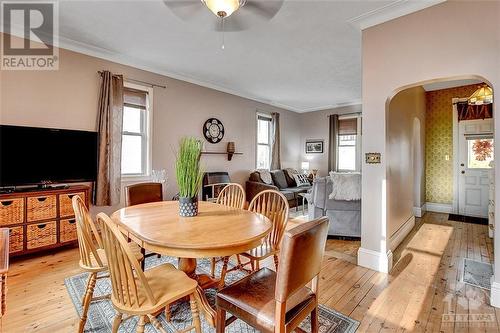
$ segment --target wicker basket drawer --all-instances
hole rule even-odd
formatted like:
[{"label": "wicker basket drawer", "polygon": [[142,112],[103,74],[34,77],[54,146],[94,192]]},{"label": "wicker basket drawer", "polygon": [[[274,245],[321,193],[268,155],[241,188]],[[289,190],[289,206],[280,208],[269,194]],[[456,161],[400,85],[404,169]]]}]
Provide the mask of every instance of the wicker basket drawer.
[{"label": "wicker basket drawer", "polygon": [[16,198],[14,199],[10,199],[0,200],[0,225],[17,224],[23,223],[24,219],[24,198]]},{"label": "wicker basket drawer", "polygon": [[57,213],[56,200],[56,195],[46,195],[48,196],[28,197],[27,200],[27,218],[29,222],[33,221],[49,219],[56,218]]},{"label": "wicker basket drawer", "polygon": [[23,250],[23,243],[24,237],[23,228],[24,227],[20,226],[18,227],[14,227],[10,228],[9,233],[9,253],[13,253],[18,252]]},{"label": "wicker basket drawer", "polygon": [[56,229],[56,221],[49,222],[29,225],[27,227],[27,250],[46,246],[56,244],[57,240]]},{"label": "wicker basket drawer", "polygon": [[76,223],[75,219],[66,219],[60,221],[60,241],[61,243],[66,242],[73,241],[77,239]]},{"label": "wicker basket drawer", "polygon": [[73,193],[68,193],[60,194],[59,197],[60,216],[63,217],[72,216],[74,215],[74,211],[72,205],[72,200],[73,196],[78,195],[85,203],[85,193],[83,192],[77,192]]}]

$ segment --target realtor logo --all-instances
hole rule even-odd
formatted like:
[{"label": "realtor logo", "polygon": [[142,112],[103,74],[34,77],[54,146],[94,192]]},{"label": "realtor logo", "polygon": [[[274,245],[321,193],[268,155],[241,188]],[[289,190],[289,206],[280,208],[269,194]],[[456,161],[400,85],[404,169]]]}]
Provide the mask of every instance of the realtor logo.
[{"label": "realtor logo", "polygon": [[1,64],[0,68],[4,70],[58,70],[58,26],[57,22],[58,16],[58,6],[57,2],[12,2],[6,1],[1,3],[1,14],[3,31],[1,49]]}]

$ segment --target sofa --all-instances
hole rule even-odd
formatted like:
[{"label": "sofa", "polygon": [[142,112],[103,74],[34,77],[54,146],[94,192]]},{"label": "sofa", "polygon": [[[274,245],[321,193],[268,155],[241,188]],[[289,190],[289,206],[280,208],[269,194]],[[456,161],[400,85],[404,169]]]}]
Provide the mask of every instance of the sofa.
[{"label": "sofa", "polygon": [[311,193],[307,195],[309,220],[315,219],[326,215],[329,219],[329,236],[334,236],[343,238],[357,238],[361,237],[361,200],[343,201],[329,199],[329,196],[332,191],[332,181],[330,177],[319,177],[314,180]]},{"label": "sofa", "polygon": [[249,202],[260,192],[269,189],[281,192],[287,199],[290,207],[295,207],[299,204],[302,204],[302,199],[297,198],[299,193],[306,193],[311,189],[311,185],[298,187],[294,179],[290,174],[288,170],[282,169],[270,171],[272,180],[265,182],[262,179],[259,171],[255,171],[250,174],[249,179],[246,183],[246,197]]}]

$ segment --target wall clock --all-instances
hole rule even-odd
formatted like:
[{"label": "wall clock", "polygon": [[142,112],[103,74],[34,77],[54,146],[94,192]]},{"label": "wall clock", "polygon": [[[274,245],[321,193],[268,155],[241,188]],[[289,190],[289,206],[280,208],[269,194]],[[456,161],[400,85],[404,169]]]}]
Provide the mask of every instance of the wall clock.
[{"label": "wall clock", "polygon": [[207,141],[208,141],[213,144],[220,142],[224,136],[224,127],[222,123],[222,122],[215,118],[210,118],[204,123],[203,130],[204,135]]}]

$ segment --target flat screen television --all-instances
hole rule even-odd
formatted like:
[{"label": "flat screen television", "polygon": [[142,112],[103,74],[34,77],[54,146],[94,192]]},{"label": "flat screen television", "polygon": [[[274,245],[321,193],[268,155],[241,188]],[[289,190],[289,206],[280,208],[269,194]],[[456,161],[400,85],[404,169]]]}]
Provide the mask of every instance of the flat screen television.
[{"label": "flat screen television", "polygon": [[72,182],[95,181],[97,172],[97,133],[88,131],[28,127],[4,125],[0,125],[0,187],[31,185],[47,183],[63,183]]}]

